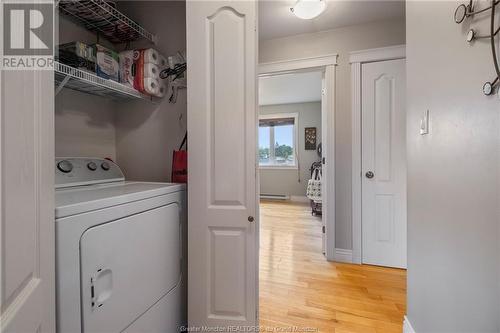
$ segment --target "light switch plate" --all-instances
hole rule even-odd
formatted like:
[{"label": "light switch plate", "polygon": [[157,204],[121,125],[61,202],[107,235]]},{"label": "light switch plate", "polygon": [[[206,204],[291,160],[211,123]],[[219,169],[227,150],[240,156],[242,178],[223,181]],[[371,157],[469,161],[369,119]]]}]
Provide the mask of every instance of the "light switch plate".
[{"label": "light switch plate", "polygon": [[429,134],[429,110],[425,110],[423,114],[420,123],[420,135],[424,135]]}]

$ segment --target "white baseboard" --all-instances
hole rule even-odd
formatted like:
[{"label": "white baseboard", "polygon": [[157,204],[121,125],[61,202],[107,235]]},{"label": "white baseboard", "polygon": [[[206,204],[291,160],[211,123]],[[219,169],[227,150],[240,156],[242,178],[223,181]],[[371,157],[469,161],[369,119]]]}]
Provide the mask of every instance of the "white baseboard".
[{"label": "white baseboard", "polygon": [[336,248],[335,251],[334,257],[334,261],[336,261],[346,263],[352,263],[352,250],[346,249],[342,249]]},{"label": "white baseboard", "polygon": [[409,320],[405,314],[404,318],[403,329],[403,333],[416,333],[411,324]]},{"label": "white baseboard", "polygon": [[295,202],[308,202],[311,200],[309,199],[305,196],[296,196],[292,195],[291,197],[290,195],[290,201]]}]

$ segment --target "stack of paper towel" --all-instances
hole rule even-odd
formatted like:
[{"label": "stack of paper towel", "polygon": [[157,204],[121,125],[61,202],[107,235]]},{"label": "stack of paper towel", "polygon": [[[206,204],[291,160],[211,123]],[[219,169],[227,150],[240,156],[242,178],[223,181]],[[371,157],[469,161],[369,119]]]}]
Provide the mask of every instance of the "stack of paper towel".
[{"label": "stack of paper towel", "polygon": [[124,84],[134,88],[139,91],[146,94],[157,97],[163,97],[166,92],[166,87],[160,78],[160,73],[167,65],[167,60],[154,49],[150,48],[148,49],[134,50],[124,51],[120,53],[120,81]]}]

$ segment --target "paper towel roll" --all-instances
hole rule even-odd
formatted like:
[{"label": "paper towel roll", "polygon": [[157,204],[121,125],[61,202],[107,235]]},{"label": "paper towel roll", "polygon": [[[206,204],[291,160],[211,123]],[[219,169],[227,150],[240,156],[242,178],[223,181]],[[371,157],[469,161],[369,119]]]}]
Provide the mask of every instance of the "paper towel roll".
[{"label": "paper towel roll", "polygon": [[152,78],[159,79],[159,76],[160,70],[158,66],[152,63],[146,63],[144,66],[144,78]]},{"label": "paper towel roll", "polygon": [[154,78],[144,78],[144,92],[148,94],[153,96],[157,96],[159,92],[160,85],[158,80]]},{"label": "paper towel roll", "polygon": [[145,49],[143,52],[143,56],[144,64],[149,63],[154,63],[152,64],[158,65],[160,60],[160,56],[158,52],[154,49],[150,48],[149,49]]}]

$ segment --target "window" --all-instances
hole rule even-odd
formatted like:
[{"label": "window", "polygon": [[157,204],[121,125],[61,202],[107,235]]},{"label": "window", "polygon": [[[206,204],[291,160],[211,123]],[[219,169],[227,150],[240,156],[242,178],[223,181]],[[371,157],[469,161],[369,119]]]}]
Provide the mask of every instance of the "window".
[{"label": "window", "polygon": [[259,163],[260,167],[278,167],[293,168],[297,166],[296,155],[296,134],[297,114],[276,114],[274,115],[261,115],[259,121]]}]

